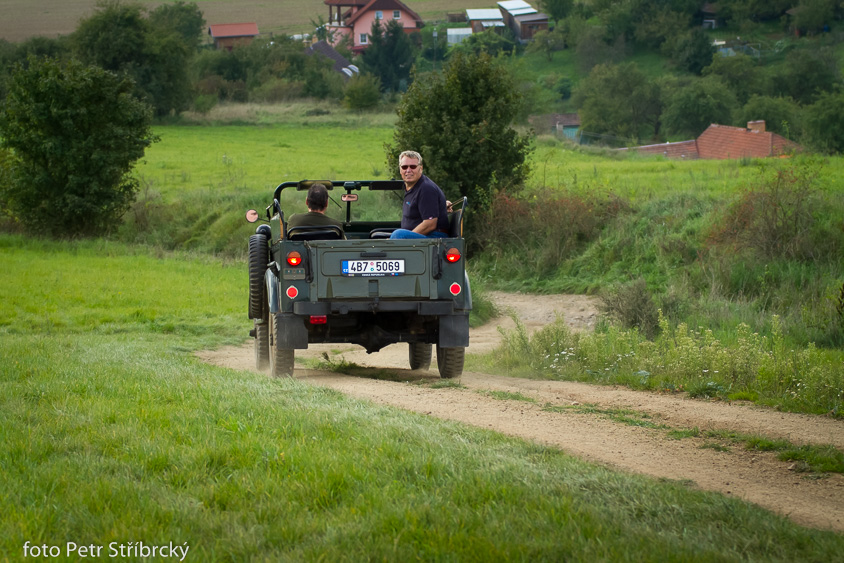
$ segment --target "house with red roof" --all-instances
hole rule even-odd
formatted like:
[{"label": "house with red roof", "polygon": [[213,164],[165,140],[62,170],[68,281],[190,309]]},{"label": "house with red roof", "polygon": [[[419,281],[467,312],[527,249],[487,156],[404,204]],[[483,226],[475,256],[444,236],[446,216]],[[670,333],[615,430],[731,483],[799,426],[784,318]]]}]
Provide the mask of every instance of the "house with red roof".
[{"label": "house with red roof", "polygon": [[378,21],[382,25],[386,25],[390,20],[399,22],[408,34],[419,30],[424,26],[421,17],[399,0],[323,0],[329,8],[329,17],[325,27],[333,37],[332,44],[336,45],[349,37],[352,51],[358,53],[366,49],[369,44],[369,35],[374,21]]},{"label": "house with red roof", "polygon": [[735,159],[772,157],[802,151],[802,146],[778,134],[766,131],[765,120],[749,121],[746,128],[712,124],[694,140],[624,148],[619,150],[633,150],[640,154],[662,155],[670,159]]},{"label": "house with red roof", "polygon": [[216,24],[209,26],[208,33],[212,37],[216,49],[221,49],[232,50],[235,46],[248,45],[253,39],[259,35],[257,23],[248,23]]}]

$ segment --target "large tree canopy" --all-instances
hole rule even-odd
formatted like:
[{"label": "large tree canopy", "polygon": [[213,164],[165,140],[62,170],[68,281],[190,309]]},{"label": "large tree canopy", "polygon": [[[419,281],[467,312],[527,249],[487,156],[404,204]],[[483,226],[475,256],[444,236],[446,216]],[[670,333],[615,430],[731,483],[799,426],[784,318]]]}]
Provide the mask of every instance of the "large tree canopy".
[{"label": "large tree canopy", "polygon": [[172,111],[178,112],[188,108],[192,97],[189,63],[199,44],[204,19],[195,4],[188,5],[181,2],[171,5],[162,5],[152,12],[149,20],[144,17],[144,8],[138,4],[105,0],[98,3],[98,10],[90,17],[81,21],[73,36],[75,55],[88,64],[94,64],[111,71],[125,73],[132,77],[136,85],[136,94],[150,103],[158,115],[165,115]]},{"label": "large tree canopy", "polygon": [[522,97],[508,69],[485,53],[477,56],[456,52],[451,58],[442,73],[417,77],[398,108],[399,121],[396,126],[392,145],[386,146],[389,170],[397,171],[398,155],[402,150],[417,150],[422,154],[426,173],[453,199],[465,195],[469,197],[473,209],[487,209],[494,193],[499,190],[515,191],[520,188],[528,172],[526,158],[529,151],[529,137],[518,134],[511,126],[519,112]]},{"label": "large tree canopy", "polygon": [[137,180],[128,175],[132,164],[143,156],[145,148],[155,140],[150,128],[151,114],[149,107],[132,95],[133,85],[130,80],[96,66],[87,66],[76,60],[65,61],[29,58],[27,67],[19,64],[10,83],[5,105],[0,117],[0,145],[14,150],[13,177],[0,194],[0,201],[7,212],[25,226],[43,233],[70,236],[96,234],[106,231],[133,201],[137,190]]}]

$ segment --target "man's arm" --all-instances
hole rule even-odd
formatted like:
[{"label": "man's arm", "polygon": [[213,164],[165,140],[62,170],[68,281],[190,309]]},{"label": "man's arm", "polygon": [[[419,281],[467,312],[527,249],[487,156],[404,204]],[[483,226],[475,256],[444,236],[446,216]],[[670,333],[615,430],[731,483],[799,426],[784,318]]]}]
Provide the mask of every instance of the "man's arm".
[{"label": "man's arm", "polygon": [[415,232],[421,234],[426,235],[435,230],[437,226],[438,220],[435,216],[435,218],[424,220],[412,230]]}]

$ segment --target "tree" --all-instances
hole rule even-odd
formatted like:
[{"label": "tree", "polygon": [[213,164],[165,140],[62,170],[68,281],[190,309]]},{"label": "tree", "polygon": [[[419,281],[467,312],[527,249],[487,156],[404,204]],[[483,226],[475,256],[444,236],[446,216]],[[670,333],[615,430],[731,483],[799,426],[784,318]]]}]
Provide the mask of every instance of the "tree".
[{"label": "tree", "polygon": [[398,170],[398,154],[403,150],[417,150],[422,154],[426,173],[454,200],[461,196],[468,196],[474,210],[487,210],[494,194],[499,191],[515,192],[520,189],[528,173],[527,156],[530,149],[530,136],[520,134],[513,129],[512,122],[519,112],[522,98],[515,80],[506,67],[485,54],[477,56],[456,52],[446,65],[443,72],[426,76],[424,80],[416,80],[403,98],[397,110],[399,118],[391,145],[386,145],[388,170]]},{"label": "tree", "polygon": [[157,139],[150,130],[151,114],[148,106],[132,96],[133,84],[130,80],[93,65],[87,66],[75,59],[64,62],[53,59],[30,59],[27,66],[18,65],[12,78],[5,106],[0,116],[0,145],[12,149],[15,155],[12,179],[0,195],[0,202],[10,215],[30,230],[45,234],[69,236],[100,234],[108,230],[134,200],[139,181],[129,175],[132,164],[143,156],[145,148]]},{"label": "tree", "polygon": [[177,33],[190,51],[196,51],[201,46],[205,24],[204,16],[195,3],[188,3],[181,0],[170,4],[161,4],[149,13],[149,22],[152,29],[157,30]]},{"label": "tree", "polygon": [[702,70],[711,64],[714,56],[714,50],[706,33],[698,28],[692,30],[677,36],[671,41],[665,43],[672,46],[668,53],[676,66],[680,69],[700,76]]},{"label": "tree", "polygon": [[383,90],[396,91],[404,90],[407,86],[415,57],[413,46],[402,25],[397,20],[391,20],[382,28],[381,21],[376,19],[372,25],[369,40],[369,45],[362,55],[362,61],[364,69],[380,78]]},{"label": "tree", "polygon": [[197,44],[197,38],[192,35],[197,23],[195,6],[181,4],[158,7],[154,13],[153,20],[162,24],[153,26],[144,16],[144,8],[138,4],[125,4],[115,0],[100,0],[97,5],[97,11],[90,17],[81,21],[72,38],[75,53],[84,63],[97,65],[107,70],[130,75],[136,86],[136,95],[149,102],[157,115],[165,115],[173,111],[177,112],[187,109],[192,95],[189,79],[188,64]]},{"label": "tree", "polygon": [[727,89],[722,81],[716,77],[709,77],[700,79],[694,79],[684,85],[679,87],[668,95],[662,118],[667,129],[673,134],[688,137],[696,137],[706,129],[711,123],[731,123],[732,112],[736,109],[737,103],[734,95]]},{"label": "tree", "polygon": [[716,76],[722,79],[736,96],[739,103],[745,103],[754,95],[764,95],[767,90],[765,76],[756,60],[745,54],[736,54],[735,56],[725,57],[720,56],[714,57],[711,63],[701,71],[703,76]]},{"label": "tree", "polygon": [[826,153],[834,154],[844,152],[844,92],[840,91],[833,92],[823,92],[815,103],[805,108],[805,119],[804,124],[807,144],[816,150]]},{"label": "tree", "polygon": [[542,9],[547,11],[552,18],[557,22],[559,22],[568,16],[574,5],[574,0],[544,0],[542,3]]},{"label": "tree", "polygon": [[801,109],[792,99],[788,98],[753,95],[736,115],[736,123],[744,123],[757,120],[764,120],[766,124],[766,130],[783,136],[790,139],[798,139],[802,133]]},{"label": "tree", "polygon": [[777,68],[776,75],[773,81],[780,95],[789,96],[804,105],[812,104],[821,93],[833,91],[841,81],[841,73],[835,52],[828,48],[813,49],[803,48],[789,52],[783,65]]},{"label": "tree", "polygon": [[511,54],[515,49],[515,42],[511,38],[505,35],[513,35],[506,32],[502,34],[490,29],[478,33],[474,33],[452,48],[453,52],[461,52],[465,54],[471,54],[476,56],[482,53],[485,53],[491,56],[496,56],[500,54]]},{"label": "tree", "polygon": [[635,63],[627,63],[620,65],[605,64],[596,66],[590,74],[578,84],[573,97],[579,111],[583,130],[594,133],[609,134],[630,139],[638,139],[651,135],[655,137],[659,135],[661,109],[659,87],[656,83],[651,82]]},{"label": "tree", "polygon": [[550,63],[552,61],[554,52],[565,49],[565,39],[560,31],[555,31],[543,30],[536,32],[532,40],[525,51],[529,53],[535,52],[542,53]]}]

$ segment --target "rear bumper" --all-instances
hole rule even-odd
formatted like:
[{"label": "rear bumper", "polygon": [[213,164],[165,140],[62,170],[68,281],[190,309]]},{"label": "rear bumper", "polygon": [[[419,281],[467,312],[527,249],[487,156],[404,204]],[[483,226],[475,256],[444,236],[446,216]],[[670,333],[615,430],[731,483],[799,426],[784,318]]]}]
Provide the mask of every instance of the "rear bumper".
[{"label": "rear bumper", "polygon": [[298,315],[317,315],[344,314],[364,312],[368,313],[391,312],[405,312],[414,313],[425,316],[438,315],[452,315],[456,313],[462,313],[462,311],[455,311],[453,301],[388,301],[376,300],[374,301],[324,301],[316,302],[302,301],[293,303],[293,314]]}]

